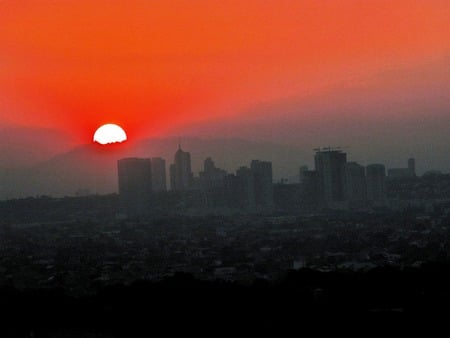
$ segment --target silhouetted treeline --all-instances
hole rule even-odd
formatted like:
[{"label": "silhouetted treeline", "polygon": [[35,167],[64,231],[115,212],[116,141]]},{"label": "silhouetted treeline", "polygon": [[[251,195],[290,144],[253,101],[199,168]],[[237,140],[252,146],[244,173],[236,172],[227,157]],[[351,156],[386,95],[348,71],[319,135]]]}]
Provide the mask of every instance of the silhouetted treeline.
[{"label": "silhouetted treeline", "polygon": [[428,263],[419,268],[377,268],[364,273],[347,271],[323,272],[304,269],[288,272],[284,278],[274,283],[263,280],[256,280],[250,285],[221,281],[204,281],[196,279],[189,274],[178,273],[159,282],[137,281],[130,285],[118,285],[98,288],[93,296],[79,298],[70,296],[61,289],[18,290],[10,288],[0,288],[0,297],[2,301],[2,321],[1,336],[33,337],[128,337],[147,336],[160,330],[166,334],[175,333],[206,335],[245,333],[254,334],[266,333],[281,334],[293,329],[338,330],[329,326],[332,322],[351,327],[363,323],[367,324],[366,333],[380,328],[380,324],[388,323],[400,326],[407,323],[412,328],[430,318],[439,324],[449,314],[450,296],[450,263]]}]

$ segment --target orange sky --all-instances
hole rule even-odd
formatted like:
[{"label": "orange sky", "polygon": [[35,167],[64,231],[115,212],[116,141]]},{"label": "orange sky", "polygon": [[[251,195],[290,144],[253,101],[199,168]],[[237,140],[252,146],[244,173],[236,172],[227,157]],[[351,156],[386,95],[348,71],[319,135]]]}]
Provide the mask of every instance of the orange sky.
[{"label": "orange sky", "polygon": [[[198,1],[192,0],[154,1],[74,0],[48,1],[2,0],[0,4],[0,125],[17,125],[55,127],[70,133],[81,142],[87,142],[97,126],[109,122],[119,123],[132,135],[143,136],[166,135],[185,126],[214,121],[246,120],[263,115],[264,122],[276,118],[277,112],[264,112],[263,105],[294,98],[300,101],[313,97],[326,100],[329,93],[344,88],[355,90],[367,86],[378,92],[386,88],[395,96],[412,89],[425,78],[430,83],[438,83],[440,90],[450,92],[450,0],[324,1],[316,0]],[[292,117],[314,118],[305,112],[290,110]],[[392,75],[409,73],[407,84]]]}]

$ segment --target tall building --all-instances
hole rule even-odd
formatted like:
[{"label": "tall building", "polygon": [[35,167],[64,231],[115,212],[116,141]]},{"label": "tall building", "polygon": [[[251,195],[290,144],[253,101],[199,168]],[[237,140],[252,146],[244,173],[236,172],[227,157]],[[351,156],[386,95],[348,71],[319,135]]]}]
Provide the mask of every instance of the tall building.
[{"label": "tall building", "polygon": [[216,167],[214,162],[209,156],[204,162],[204,167],[203,171],[199,172],[198,183],[196,187],[201,191],[204,200],[207,207],[212,207],[223,206],[226,204],[227,194],[225,187],[225,178],[227,174],[226,171]]},{"label": "tall building", "polygon": [[289,212],[298,212],[302,206],[301,195],[301,184],[295,183],[289,184],[282,181],[273,185],[273,193],[274,205],[277,210],[281,210]]},{"label": "tall building", "polygon": [[128,214],[142,214],[147,212],[149,208],[149,203],[152,190],[152,175],[151,160],[142,158],[126,158],[118,160],[118,179],[119,193],[121,205]]},{"label": "tall building", "polygon": [[301,208],[305,210],[308,209],[316,209],[319,205],[320,199],[319,180],[317,171],[311,170],[307,170],[302,172],[302,180],[300,184],[300,198]]},{"label": "tall building", "polygon": [[209,173],[214,172],[216,168],[215,165],[214,161],[210,158],[212,157],[208,157],[204,162],[204,171],[205,173]]},{"label": "tall building", "polygon": [[333,208],[336,207],[341,207],[345,201],[345,175],[346,153],[339,150],[332,150],[325,148],[322,150],[317,150],[315,156],[315,169],[317,172],[318,177],[320,198],[324,206]]},{"label": "tall building", "polygon": [[166,164],[164,159],[159,157],[155,157],[151,159],[152,175],[152,190],[155,192],[167,191],[166,176]]},{"label": "tall building", "polygon": [[309,171],[307,165],[304,165],[299,168],[299,183],[302,183],[305,178],[305,172]]},{"label": "tall building", "polygon": [[388,170],[388,178],[391,179],[400,179],[411,178],[416,177],[415,166],[415,159],[413,158],[409,158],[408,161],[408,167],[406,168],[393,168]]},{"label": "tall building", "polygon": [[413,158],[409,158],[408,161],[408,166],[409,172],[411,176],[411,177],[415,177],[416,175],[415,163],[415,159]]},{"label": "tall building", "polygon": [[360,209],[365,207],[367,199],[366,182],[365,170],[364,166],[362,166],[355,162],[347,162],[345,166],[345,175],[346,179],[345,184],[345,198],[350,209]]},{"label": "tall building", "polygon": [[370,206],[379,207],[384,206],[386,202],[386,188],[385,183],[386,173],[385,166],[381,164],[371,164],[366,167],[366,174],[367,196],[368,202]]},{"label": "tall building", "polygon": [[204,162],[204,170],[199,173],[200,187],[203,190],[209,190],[217,188],[222,188],[224,183],[224,178],[226,174],[226,171],[216,167],[214,162],[209,156]]},{"label": "tall building", "polygon": [[273,184],[272,163],[267,161],[251,160],[251,172],[253,173],[254,181],[254,191],[255,201],[256,207],[263,210],[269,208],[269,209],[273,207]]},{"label": "tall building", "polygon": [[185,191],[190,189],[192,185],[193,179],[193,175],[191,169],[191,160],[190,153],[182,150],[180,145],[179,148],[175,154],[174,159],[174,163],[170,167],[171,189],[177,191]]},{"label": "tall building", "polygon": [[226,175],[224,178],[224,186],[226,197],[226,203],[228,207],[240,209],[244,211],[254,211],[255,209],[254,175],[251,169],[247,167],[241,167],[236,171],[236,175],[232,174]]}]

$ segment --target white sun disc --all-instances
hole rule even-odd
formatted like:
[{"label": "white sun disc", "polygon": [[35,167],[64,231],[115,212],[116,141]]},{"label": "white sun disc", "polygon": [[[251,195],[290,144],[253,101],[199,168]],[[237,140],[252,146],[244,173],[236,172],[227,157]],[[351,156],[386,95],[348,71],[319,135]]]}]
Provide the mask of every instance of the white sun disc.
[{"label": "white sun disc", "polygon": [[105,124],[98,128],[94,134],[93,141],[103,145],[113,143],[119,143],[127,140],[127,136],[124,130],[119,126],[115,124]]}]

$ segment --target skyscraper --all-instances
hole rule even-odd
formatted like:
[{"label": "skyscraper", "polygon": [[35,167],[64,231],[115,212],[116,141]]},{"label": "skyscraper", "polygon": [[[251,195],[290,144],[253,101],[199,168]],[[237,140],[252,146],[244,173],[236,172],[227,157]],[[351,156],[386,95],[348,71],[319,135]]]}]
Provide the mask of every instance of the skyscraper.
[{"label": "skyscraper", "polygon": [[416,175],[415,163],[415,159],[413,158],[409,158],[408,161],[408,166],[409,172],[411,177],[415,177]]},{"label": "skyscraper", "polygon": [[118,182],[121,205],[127,213],[134,214],[142,214],[147,212],[152,190],[152,180],[151,161],[150,159],[136,158],[126,158],[118,160]]},{"label": "skyscraper", "polygon": [[204,172],[206,173],[210,173],[214,171],[216,169],[214,161],[210,158],[212,157],[208,157],[204,162]]},{"label": "skyscraper", "polygon": [[339,150],[333,150],[325,148],[322,150],[317,150],[315,156],[315,170],[317,171],[318,177],[320,198],[325,207],[341,207],[343,202],[345,202],[345,175],[346,153]]},{"label": "skyscraper", "polygon": [[225,178],[227,174],[226,171],[216,167],[214,162],[209,156],[204,162],[204,171],[199,172],[199,176],[197,182],[198,183],[197,187],[201,192],[206,206],[209,207],[224,206],[227,202],[227,192],[225,188]]},{"label": "skyscraper", "polygon": [[346,179],[345,184],[345,198],[347,202],[350,209],[358,209],[362,208],[366,206],[367,197],[366,184],[365,168],[357,163],[355,162],[347,162],[345,166],[345,175]]},{"label": "skyscraper", "polygon": [[234,208],[240,209],[244,211],[254,211],[255,207],[254,180],[254,176],[251,169],[247,167],[240,167],[236,172],[236,174],[229,174],[224,177],[224,186],[226,197],[226,203],[229,207]]},{"label": "skyscraper", "polygon": [[251,169],[247,167],[240,167],[236,172],[236,179],[237,187],[235,193],[234,199],[239,202],[238,204],[243,208],[249,210],[253,210],[255,207],[255,182],[254,175]]},{"label": "skyscraper", "polygon": [[386,173],[385,166],[381,164],[371,164],[366,167],[367,196],[368,202],[370,206],[380,207],[385,205],[386,201],[386,192],[385,183]]},{"label": "skyscraper", "polygon": [[159,157],[155,157],[151,159],[152,175],[152,190],[155,192],[167,191],[166,180],[166,169],[165,160]]},{"label": "skyscraper", "polygon": [[388,178],[391,179],[403,179],[412,178],[416,177],[415,163],[415,159],[413,158],[409,158],[408,161],[408,167],[406,168],[393,168],[388,170]]},{"label": "skyscraper", "polygon": [[224,182],[223,180],[226,174],[226,171],[216,167],[213,160],[209,156],[204,162],[204,170],[199,173],[200,185],[202,190],[210,190],[210,189],[223,187]]},{"label": "skyscraper", "polygon": [[267,161],[252,160],[251,165],[251,170],[253,174],[254,180],[254,187],[255,203],[257,208],[263,209],[272,208],[273,206],[273,184],[272,163]]},{"label": "skyscraper", "polygon": [[170,167],[171,189],[177,191],[183,191],[188,190],[192,187],[193,175],[191,169],[191,158],[189,152],[185,152],[181,149],[180,145],[179,148],[175,154],[174,159],[174,163]]},{"label": "skyscraper", "polygon": [[299,183],[302,183],[305,177],[305,172],[307,172],[309,170],[307,165],[304,165],[299,168]]},{"label": "skyscraper", "polygon": [[300,185],[300,196],[301,208],[306,209],[314,209],[318,207],[321,198],[319,188],[320,184],[319,183],[318,175],[317,171],[313,170],[306,170],[302,172],[302,177]]}]

